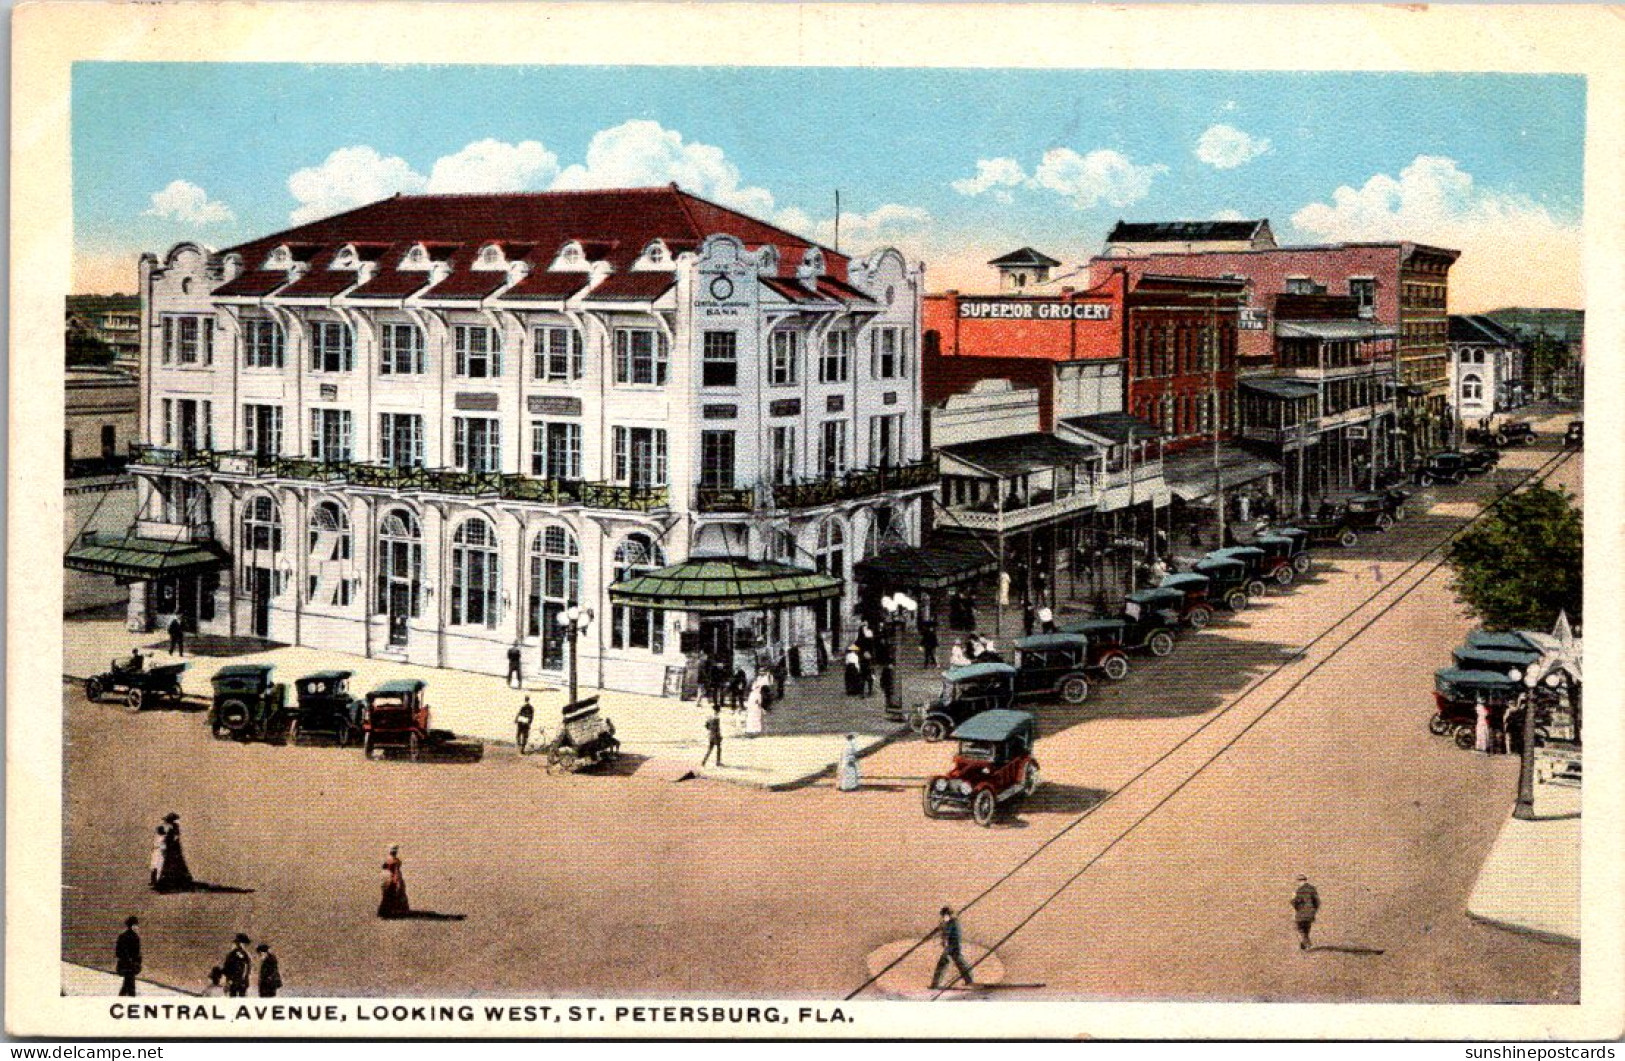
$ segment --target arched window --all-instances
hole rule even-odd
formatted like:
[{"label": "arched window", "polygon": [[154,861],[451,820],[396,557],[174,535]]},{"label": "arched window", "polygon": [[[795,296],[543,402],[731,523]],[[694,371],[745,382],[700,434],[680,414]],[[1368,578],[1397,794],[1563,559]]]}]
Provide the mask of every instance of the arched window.
[{"label": "arched window", "polygon": [[[404,619],[418,617],[420,613],[423,546],[421,528],[415,516],[407,509],[398,508],[388,511],[379,523],[378,544],[378,591],[377,612],[389,614],[391,621],[392,643],[404,643]],[[398,623],[400,640],[395,640]]]},{"label": "arched window", "polygon": [[349,575],[349,562],[352,556],[352,542],[349,521],[344,509],[336,501],[326,500],[318,503],[311,510],[308,529],[308,557],[307,600],[313,603],[348,606],[354,598],[357,583]]},{"label": "arched window", "polygon": [[569,530],[561,526],[548,526],[533,540],[530,552],[528,588],[528,632],[531,637],[553,635],[558,625],[558,615],[568,606],[580,601],[580,550],[576,538]]},{"label": "arched window", "polygon": [[484,518],[474,517],[463,523],[454,534],[452,548],[451,625],[481,625],[494,629],[498,619],[498,597],[500,578],[499,542],[493,527]]},{"label": "arched window", "polygon": [[[612,615],[612,648],[645,648],[657,653],[664,652],[664,630],[658,612],[648,608],[615,604]],[[665,554],[658,544],[645,534],[635,533],[626,538],[615,551],[613,581],[620,582],[665,566]]]},{"label": "arched window", "polygon": [[269,495],[259,494],[250,499],[245,506],[242,519],[243,539],[243,549],[247,552],[279,552],[282,547],[282,528],[278,506]]},{"label": "arched window", "polygon": [[1470,374],[1463,377],[1461,383],[1461,396],[1463,400],[1473,401],[1482,400],[1483,390],[1481,377],[1475,374]]}]

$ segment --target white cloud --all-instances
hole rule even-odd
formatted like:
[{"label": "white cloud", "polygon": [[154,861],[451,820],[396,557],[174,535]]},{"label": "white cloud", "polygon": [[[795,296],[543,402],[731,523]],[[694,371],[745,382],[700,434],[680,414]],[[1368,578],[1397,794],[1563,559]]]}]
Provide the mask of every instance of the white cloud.
[{"label": "white cloud", "polygon": [[964,196],[976,196],[992,191],[995,198],[1002,202],[1009,202],[1012,198],[1009,188],[1022,186],[1027,183],[1027,177],[1021,165],[1014,159],[1005,156],[988,159],[979,159],[976,164],[976,176],[969,178],[964,178],[951,182],[951,187]]},{"label": "white cloud", "polygon": [[1145,198],[1155,177],[1168,171],[1168,167],[1161,164],[1136,165],[1125,155],[1110,149],[1097,149],[1083,156],[1068,148],[1055,148],[1046,152],[1029,183],[1058,193],[1072,200],[1077,209],[1091,208],[1102,202],[1118,207],[1126,207]]},{"label": "white cloud", "polygon": [[1439,156],[1418,156],[1395,177],[1376,173],[1360,187],[1340,186],[1328,202],[1309,203],[1291,216],[1291,223],[1309,238],[1328,241],[1410,240],[1460,250],[1463,254],[1451,273],[1451,310],[1456,311],[1494,308],[1499,305],[1583,306],[1579,272],[1580,224],[1553,216],[1549,210],[1526,197],[1480,187],[1454,160]]},{"label": "white cloud", "polygon": [[[924,209],[889,202],[867,213],[843,213],[840,219],[840,242],[844,253],[857,253],[919,240],[932,223],[932,216]],[[835,236],[834,220],[819,222],[812,234],[821,244],[833,244]]]},{"label": "white cloud", "polygon": [[185,180],[177,179],[151,196],[151,207],[142,213],[145,215],[199,226],[235,220],[234,212],[223,202],[209,199],[205,189]]},{"label": "white cloud", "polygon": [[1197,140],[1194,153],[1199,160],[1218,169],[1235,169],[1265,153],[1270,149],[1270,142],[1267,138],[1255,137],[1229,124],[1219,123],[1207,128]]},{"label": "white cloud", "polygon": [[585,163],[566,166],[553,186],[559,188],[605,188],[649,186],[676,182],[688,191],[760,217],[771,217],[774,209],[774,196],[764,188],[743,185],[739,169],[728,160],[722,148],[696,142],[686,142],[680,132],[667,129],[652,120],[631,120],[595,134],[588,146]]},{"label": "white cloud", "polygon": [[384,156],[371,146],[357,145],[334,150],[320,165],[299,170],[288,178],[288,188],[300,205],[291,212],[290,219],[296,223],[309,222],[398,193],[422,192],[426,187],[427,180],[399,156]]},{"label": "white cloud", "polygon": [[558,157],[540,142],[529,140],[514,144],[488,138],[469,144],[454,154],[442,157],[434,163],[426,187],[432,193],[481,192],[507,192],[548,188],[559,174]]}]

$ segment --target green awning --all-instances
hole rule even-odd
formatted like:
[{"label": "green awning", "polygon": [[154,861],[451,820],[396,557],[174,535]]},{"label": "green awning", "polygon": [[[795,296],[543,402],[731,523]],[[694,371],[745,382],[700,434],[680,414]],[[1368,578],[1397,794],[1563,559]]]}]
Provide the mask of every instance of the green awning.
[{"label": "green awning", "polygon": [[113,576],[122,582],[133,582],[194,574],[223,567],[229,562],[218,543],[163,540],[134,537],[104,538],[92,533],[84,535],[70,548],[64,558],[64,566],[69,569]]},{"label": "green awning", "polygon": [[840,598],[843,590],[841,581],[821,573],[774,562],[720,557],[699,557],[609,585],[609,596],[614,603],[667,610],[718,613],[777,608]]}]

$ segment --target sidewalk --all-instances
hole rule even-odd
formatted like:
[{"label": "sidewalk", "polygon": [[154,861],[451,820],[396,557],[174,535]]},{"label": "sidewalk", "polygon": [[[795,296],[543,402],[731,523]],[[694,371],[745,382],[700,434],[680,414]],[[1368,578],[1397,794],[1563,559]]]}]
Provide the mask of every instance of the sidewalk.
[{"label": "sidewalk", "polygon": [[[122,978],[116,974],[64,961],[60,963],[61,969],[61,995],[73,997],[116,997],[122,984]],[[190,997],[190,993],[157,984],[137,977],[137,997]]]},{"label": "sidewalk", "polygon": [[[767,734],[745,739],[730,711],[724,711],[724,767],[698,765],[705,751],[705,721],[710,709],[695,702],[581,687],[579,696],[599,695],[602,713],[613,720],[625,755],[664,761],[661,777],[679,774],[690,766],[697,776],[775,790],[803,786],[831,771],[845,746],[845,733],[854,733],[860,754],[868,754],[907,729],[884,719],[880,697],[849,698],[840,694],[840,674],[833,670],[816,678],[792,679],[787,697],[767,716]],[[234,655],[187,655],[182,682],[185,694],[207,701],[211,696],[210,678],[222,667],[236,663],[266,663],[276,666],[276,680],[289,684],[304,674],[335,668],[354,671],[350,686],[357,696],[394,678],[426,681],[434,726],[495,746],[489,754],[512,753],[514,714],[527,693],[537,712],[530,739],[533,748],[554,736],[567,692],[558,686],[529,682],[520,690],[509,689],[502,677],[364,658],[310,648],[247,643]],[[95,618],[64,622],[63,674],[80,679],[106,670],[111,658],[125,656],[136,643],[155,653],[154,666],[172,662],[161,634],[132,635],[118,619]],[[905,681],[905,703],[941,679],[916,674]],[[532,757],[538,769],[544,767],[542,756]]]},{"label": "sidewalk", "polygon": [[1581,796],[1579,787],[1538,782],[1535,788],[1535,811],[1538,817],[1532,820],[1508,819],[1483,866],[1467,903],[1468,916],[1479,921],[1551,941],[1578,944],[1580,939],[1580,884]]}]

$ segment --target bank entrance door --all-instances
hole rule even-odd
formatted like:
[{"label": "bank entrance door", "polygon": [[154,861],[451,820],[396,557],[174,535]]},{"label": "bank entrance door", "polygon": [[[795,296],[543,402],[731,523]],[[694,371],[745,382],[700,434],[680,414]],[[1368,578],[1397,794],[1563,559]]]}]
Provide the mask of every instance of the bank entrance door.
[{"label": "bank entrance door", "polygon": [[406,646],[408,639],[408,621],[410,617],[410,586],[407,582],[391,580],[388,584],[386,598],[386,606],[388,618],[388,644],[393,647]]},{"label": "bank entrance door", "polygon": [[260,567],[249,567],[251,608],[250,631],[253,637],[270,638],[270,615],[274,573],[271,569]]},{"label": "bank entrance door", "polygon": [[711,659],[725,666],[731,675],[733,668],[734,624],[732,618],[702,618],[700,626],[700,643],[702,652]]}]

